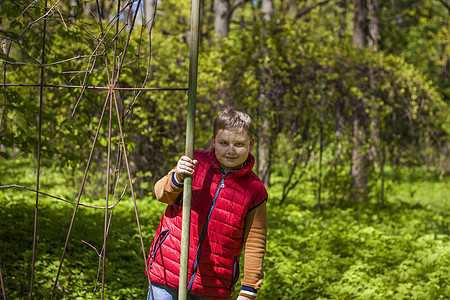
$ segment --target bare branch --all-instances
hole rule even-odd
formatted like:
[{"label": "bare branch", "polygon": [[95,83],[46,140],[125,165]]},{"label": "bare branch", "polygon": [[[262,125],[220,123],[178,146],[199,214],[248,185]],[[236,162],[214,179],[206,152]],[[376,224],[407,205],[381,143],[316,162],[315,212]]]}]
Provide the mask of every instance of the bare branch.
[{"label": "bare branch", "polygon": [[10,37],[6,36],[0,36],[0,39],[3,39],[8,40],[12,42],[17,45],[20,49],[22,53],[24,53],[26,57],[27,57],[34,62],[36,66],[41,66],[41,63],[35,59],[30,55],[29,55],[27,51],[25,51],[18,41]]},{"label": "bare branch", "polygon": [[[42,192],[39,191],[38,193],[67,203],[73,204],[77,204],[78,203],[55,196]],[[7,188],[19,188],[34,192],[37,190],[14,184],[11,185],[8,185],[0,186],[0,189]],[[125,193],[127,186],[126,184],[123,192],[121,196],[117,201],[117,202],[112,205],[106,208],[111,209],[115,207],[122,199]],[[79,203],[79,206],[87,207],[88,208],[101,209],[105,209],[105,207],[103,206],[95,206],[83,204]]]},{"label": "bare branch", "polygon": [[[64,85],[54,85],[44,84],[43,87],[58,88],[76,88],[96,90],[112,90],[133,91],[133,90],[140,91],[162,91],[164,90],[169,91],[167,90],[174,91],[186,91],[189,89],[187,88],[142,88],[144,87],[139,88],[135,88],[129,87],[130,88],[120,87],[114,87],[90,86],[86,86],[80,85],[82,86]],[[39,87],[42,85],[38,84],[0,84],[0,86],[19,87]]]},{"label": "bare branch", "polygon": [[[55,8],[59,3],[62,0],[58,0],[52,7],[50,7],[48,11],[43,15],[37,19],[29,23],[25,29],[21,34],[18,39],[19,41],[23,36],[28,30],[33,25],[41,20],[45,18],[51,14],[52,14]],[[28,7],[27,8],[28,10]]]},{"label": "bare branch", "polygon": [[295,19],[297,19],[307,14],[312,10],[320,6],[327,4],[331,0],[325,0],[321,2],[319,2],[310,6],[304,7],[300,9],[297,13],[295,17]]}]

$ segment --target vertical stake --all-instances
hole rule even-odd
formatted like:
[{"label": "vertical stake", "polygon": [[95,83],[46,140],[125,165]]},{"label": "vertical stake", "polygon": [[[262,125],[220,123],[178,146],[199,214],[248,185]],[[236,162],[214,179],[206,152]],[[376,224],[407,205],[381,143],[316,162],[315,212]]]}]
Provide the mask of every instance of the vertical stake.
[{"label": "vertical stake", "polygon": [[[200,0],[192,0],[191,19],[191,31],[190,52],[189,75],[188,98],[186,134],[186,141],[185,154],[193,160],[194,149],[195,113],[197,90],[198,51],[199,43],[200,4]],[[187,295],[188,270],[189,260],[189,250],[190,230],[191,208],[192,184],[192,176],[186,176],[184,180],[182,224],[181,250],[180,261],[179,290],[179,300],[187,300]]]},{"label": "vertical stake", "polygon": [[[30,284],[30,290],[29,299],[32,300],[33,298],[33,290],[35,271],[36,250],[37,244],[37,236],[38,214],[39,198],[40,176],[41,154],[42,123],[43,107],[43,93],[44,79],[45,73],[44,73],[45,51],[45,45],[47,24],[46,19],[48,18],[44,18],[43,25],[42,50],[41,55],[40,78],[39,103],[38,128],[38,137],[37,154],[36,187],[35,216],[34,217],[33,241],[32,256],[32,264]],[[44,10],[48,9],[47,8],[47,0],[45,0],[44,5]]]}]

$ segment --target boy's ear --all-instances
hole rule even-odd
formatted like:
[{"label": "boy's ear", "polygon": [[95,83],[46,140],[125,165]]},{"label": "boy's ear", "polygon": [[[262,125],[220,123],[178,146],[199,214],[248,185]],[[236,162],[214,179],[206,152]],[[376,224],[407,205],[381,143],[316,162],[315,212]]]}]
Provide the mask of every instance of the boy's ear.
[{"label": "boy's ear", "polygon": [[211,139],[211,142],[214,147],[215,140],[215,136],[213,135]]},{"label": "boy's ear", "polygon": [[253,137],[250,142],[250,146],[249,149],[250,151],[253,147],[255,142],[255,140]]}]

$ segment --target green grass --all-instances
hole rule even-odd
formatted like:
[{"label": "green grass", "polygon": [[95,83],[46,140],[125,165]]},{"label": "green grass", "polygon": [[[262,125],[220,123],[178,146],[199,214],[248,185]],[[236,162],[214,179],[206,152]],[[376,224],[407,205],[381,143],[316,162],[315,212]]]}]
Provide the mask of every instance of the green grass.
[{"label": "green grass", "polygon": [[[28,297],[30,287],[35,201],[35,193],[22,189],[0,189],[0,258],[7,299],[23,299]],[[113,210],[110,229],[107,242],[105,284],[106,296],[110,299],[144,299],[148,286],[144,272],[145,266],[134,210],[134,203],[128,193]],[[79,206],[57,288],[57,299],[85,299],[92,298],[94,288],[101,286],[101,274],[96,285],[99,259],[97,252],[100,252],[103,244],[104,210],[83,207]],[[37,240],[34,288],[34,299],[46,299],[50,298],[60,261],[69,226],[74,210],[74,205],[40,195],[38,209]],[[72,201],[76,201],[78,192],[75,182],[80,185],[82,173],[78,179],[71,174],[51,170],[52,165],[48,162],[43,164],[40,191]],[[164,206],[150,196],[136,202],[147,252]],[[29,161],[16,160],[1,163],[6,167],[1,169],[0,178],[0,185],[15,184],[35,188],[35,175]],[[102,186],[87,186],[87,195],[82,196],[81,203],[100,206],[105,206],[104,200],[99,200]],[[88,182],[92,185],[99,183],[99,179],[94,178]],[[100,299],[100,291],[96,291],[94,299]]]},{"label": "green grass", "polygon": [[[374,200],[365,208],[345,208],[331,207],[323,210],[315,209],[317,184],[311,175],[293,191],[288,204],[279,205],[282,177],[277,178],[269,191],[269,235],[265,266],[265,278],[258,299],[450,299],[450,249],[449,178],[445,173],[408,169],[387,172],[385,208],[380,208]],[[21,189],[0,189],[0,257],[7,299],[25,299],[29,294],[35,203],[35,193]],[[134,211],[134,205],[128,189],[124,197],[114,209],[107,243],[105,283],[105,296],[109,299],[145,299],[148,285],[144,273],[145,266]],[[73,230],[57,287],[57,299],[92,299],[98,273],[98,254],[103,244],[104,210],[80,207],[76,216]],[[38,233],[34,293],[34,299],[50,299],[74,206],[45,196],[39,196]],[[41,175],[41,191],[76,202],[82,174],[74,171],[59,171],[52,162],[44,161]],[[1,162],[0,185],[15,184],[35,188],[35,163],[30,160],[20,159]],[[136,201],[147,252],[165,206],[148,195]],[[81,202],[92,205],[104,205],[104,182],[99,174],[89,177]],[[118,195],[122,194],[127,178],[121,178]],[[93,298],[100,299],[100,290]],[[327,201],[325,191],[322,200]]]},{"label": "green grass", "polygon": [[[292,193],[287,205],[278,206],[283,178],[279,178],[271,188],[269,193],[272,197],[269,201],[269,228],[268,251],[266,255],[266,277],[260,293],[261,299],[450,299],[450,293],[450,202],[449,195],[450,179],[444,172],[425,171],[419,168],[411,169],[403,168],[395,171],[388,169],[386,173],[385,203],[382,209],[377,200],[371,199],[369,206],[343,209],[338,207],[331,207],[321,210],[316,207],[317,199],[317,180],[305,178]],[[323,203],[329,202],[324,191]]]},{"label": "green grass", "polygon": [[[390,175],[390,193],[392,198],[407,202],[411,204],[431,205],[445,209],[448,211],[450,210],[450,175],[444,171],[434,170],[425,170],[422,168],[412,168],[403,171],[403,175],[396,174],[393,171]],[[399,180],[395,180],[392,177],[398,178],[400,176]]]}]

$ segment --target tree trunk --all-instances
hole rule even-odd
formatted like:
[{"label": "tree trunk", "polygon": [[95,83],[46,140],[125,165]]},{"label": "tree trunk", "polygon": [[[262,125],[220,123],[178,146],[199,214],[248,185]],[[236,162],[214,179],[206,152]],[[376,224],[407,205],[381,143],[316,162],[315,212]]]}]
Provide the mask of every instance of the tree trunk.
[{"label": "tree trunk", "polygon": [[[371,130],[370,134],[371,144],[369,152],[370,159],[374,162],[375,167],[379,167],[381,164],[380,139],[380,124],[379,109],[377,105],[376,101],[374,101],[371,106],[372,113],[370,118],[371,124]],[[375,48],[378,44],[378,23],[379,25],[378,16],[378,0],[369,0],[369,40],[368,42],[369,48]],[[373,90],[376,86],[374,70],[372,67],[370,67],[369,73],[370,86]]]},{"label": "tree trunk", "polygon": [[[266,186],[270,186],[270,174],[271,154],[272,142],[271,137],[272,133],[269,114],[269,109],[272,107],[271,100],[268,96],[267,86],[266,84],[270,76],[268,73],[268,67],[264,65],[258,67],[260,68],[259,85],[258,108],[258,116],[259,124],[257,129],[258,147],[257,157],[258,175],[261,180]],[[271,20],[273,13],[273,5],[272,0],[263,0],[261,6],[261,11],[263,15],[263,18],[266,24],[261,28],[260,47],[260,57],[262,58],[268,55],[268,51],[264,43],[265,37],[268,33],[265,25]]]},{"label": "tree trunk", "polygon": [[[365,111],[364,103],[364,99],[355,99],[353,106],[353,138],[352,161],[352,166],[351,173],[353,180],[353,188],[352,190],[353,198],[358,201],[362,201],[366,199],[367,189],[367,162],[368,158],[367,154],[364,150],[366,132],[363,124],[361,124],[364,119],[363,115]],[[363,48],[367,46],[366,39],[368,26],[367,17],[367,13],[368,13],[366,0],[353,0],[354,5],[353,32],[353,45],[359,48]]]},{"label": "tree trunk", "polygon": [[373,48],[377,46],[378,44],[379,27],[378,10],[379,5],[378,0],[369,0],[369,13],[368,11],[369,17],[368,25],[369,39],[368,44],[369,48]]},{"label": "tree trunk", "polygon": [[272,0],[262,0],[261,5],[261,11],[263,15],[263,19],[267,22],[271,20],[272,18],[273,13],[274,9]]},{"label": "tree trunk", "polygon": [[214,0],[215,21],[214,23],[215,35],[222,37],[228,37],[231,17],[235,9],[236,9],[241,5],[249,0],[235,0],[231,5],[230,0]]},{"label": "tree trunk", "polygon": [[[367,194],[367,155],[364,153],[365,135],[364,125],[362,124],[358,115],[358,108],[356,104],[354,109],[353,124],[353,141],[352,158],[352,162],[351,175],[353,179],[352,196],[353,199],[359,202],[366,200]],[[362,99],[356,101],[362,101]]]},{"label": "tree trunk", "polygon": [[367,8],[367,0],[353,0],[354,5],[353,32],[353,45],[354,45],[360,48],[365,48],[367,45],[367,31],[368,27],[367,16],[368,11]]},{"label": "tree trunk", "polygon": [[260,179],[266,186],[270,186],[270,175],[271,153],[271,134],[270,121],[265,108],[267,104],[268,100],[264,94],[264,92],[260,92],[258,101],[259,105],[258,110],[258,114],[259,124],[257,128],[257,171],[258,175]]},{"label": "tree trunk", "polygon": [[224,37],[228,37],[229,31],[230,6],[229,1],[225,0],[214,0],[215,20],[214,25],[215,35],[217,36]]}]

